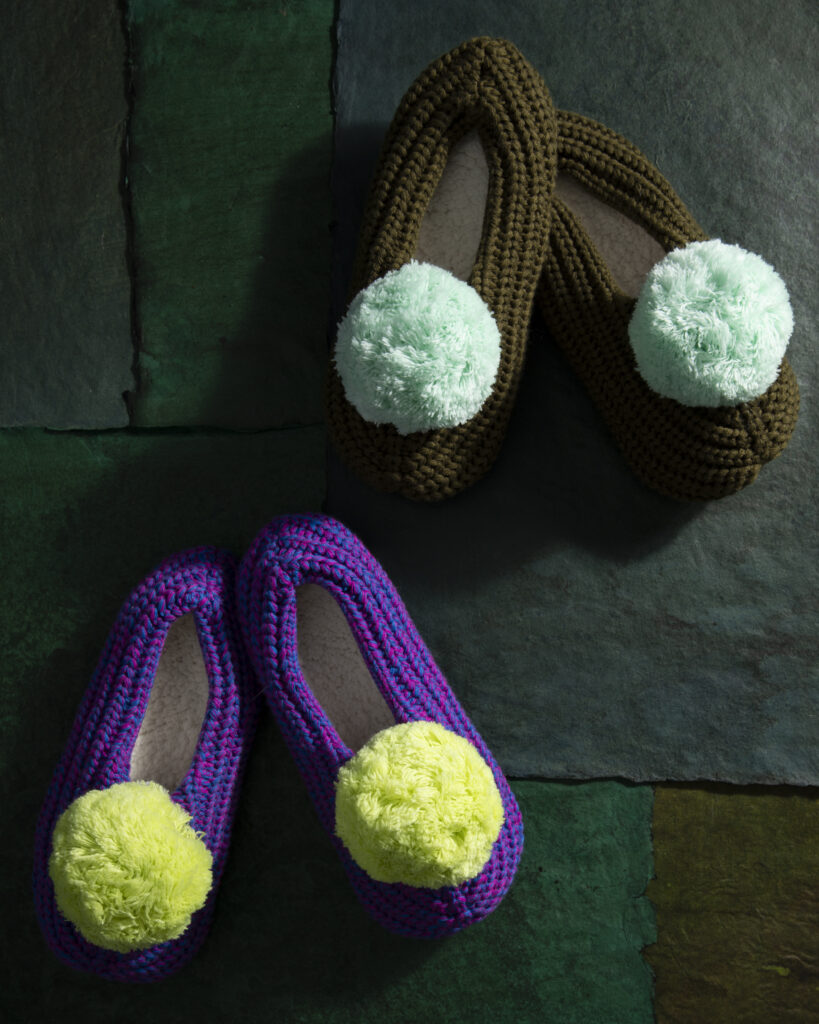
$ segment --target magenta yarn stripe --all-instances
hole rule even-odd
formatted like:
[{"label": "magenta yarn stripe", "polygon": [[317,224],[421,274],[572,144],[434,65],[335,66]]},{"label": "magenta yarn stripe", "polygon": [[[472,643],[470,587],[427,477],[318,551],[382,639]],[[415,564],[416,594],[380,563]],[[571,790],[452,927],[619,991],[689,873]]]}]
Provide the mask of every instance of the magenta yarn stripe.
[{"label": "magenta yarn stripe", "polygon": [[[231,555],[212,548],[198,548],[171,557],[140,583],[123,605],[105,645],[42,808],[36,832],[34,877],[35,907],[46,940],[57,955],[72,966],[115,980],[143,982],[161,979],[181,967],[199,947],[209,928],[215,895],[227,855],[238,790],[259,710],[251,675],[235,615],[235,566]],[[210,686],[207,710],[192,765],[172,798],[192,815],[191,826],[201,833],[213,856],[213,887],[207,901],[184,934],[177,939],[146,950],[123,954],[101,949],[85,941],[58,911],[48,871],[51,837],[57,818],[75,798],[92,788],[104,788],[129,779],[131,751],[143,717],[167,631],[176,618],[193,613]]]},{"label": "magenta yarn stripe", "polygon": [[[261,532],[241,563],[239,574],[239,611],[247,646],[266,695],[319,814],[343,862],[359,900],[381,924],[399,933],[416,937],[435,937],[454,932],[492,912],[510,886],[522,852],[523,830],[519,809],[502,771],[460,705],[412,623],[400,597],[377,561],[348,529],[328,516],[307,515],[276,518]],[[335,833],[335,779],[339,766],[352,756],[307,685],[298,663],[296,629],[296,587],[309,582],[325,587],[339,603],[374,680],[398,721],[435,720],[472,742],[490,766],[503,800],[505,820],[487,864],[478,876],[459,886],[432,890],[374,881],[354,862]]]}]

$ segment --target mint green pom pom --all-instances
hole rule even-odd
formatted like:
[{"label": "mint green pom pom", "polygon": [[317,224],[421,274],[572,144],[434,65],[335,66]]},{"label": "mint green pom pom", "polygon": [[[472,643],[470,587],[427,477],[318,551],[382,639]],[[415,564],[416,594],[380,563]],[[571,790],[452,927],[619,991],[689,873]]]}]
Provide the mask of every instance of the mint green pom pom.
[{"label": "mint green pom pom", "polygon": [[392,423],[400,434],[455,426],[471,419],[480,409],[491,392],[500,361],[501,336],[488,306],[474,288],[440,267],[414,261],[379,278],[356,296],[339,326],[334,360],[347,398],[364,419],[377,424]]},{"label": "mint green pom pom", "polygon": [[687,405],[712,407],[739,404],[763,394],[776,379],[793,327],[793,316],[786,287],[776,271],[759,256],[717,240],[691,243],[670,253],[651,269],[643,286],[629,326],[629,333],[639,372],[652,390]]},{"label": "mint green pom pom", "polygon": [[88,942],[106,949],[123,952],[147,948],[181,936],[190,923],[191,915],[203,906],[212,883],[212,855],[188,823],[191,816],[171,799],[165,788],[154,782],[125,782],[103,790],[91,790],[75,800],[61,815],[54,829],[49,868],[58,908]]},{"label": "mint green pom pom", "polygon": [[401,882],[415,887],[434,888],[457,885],[478,874],[489,858],[503,821],[503,804],[491,770],[471,742],[436,723],[420,721],[391,727],[376,734],[339,772],[336,787],[336,832],[360,867],[378,882]]}]

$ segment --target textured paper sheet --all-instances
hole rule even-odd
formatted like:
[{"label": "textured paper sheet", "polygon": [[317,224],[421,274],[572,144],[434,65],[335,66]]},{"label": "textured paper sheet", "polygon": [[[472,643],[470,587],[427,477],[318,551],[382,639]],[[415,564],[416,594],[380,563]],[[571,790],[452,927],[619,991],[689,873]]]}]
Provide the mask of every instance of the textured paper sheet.
[{"label": "textured paper sheet", "polygon": [[591,115],[627,136],[658,164],[708,232],[763,254],[788,282],[797,323],[789,352],[804,396],[800,421],[790,446],[748,490],[717,503],[685,506],[655,495],[632,477],[592,406],[536,320],[516,412],[500,459],[487,479],[456,499],[427,508],[361,486],[334,457],[330,465],[328,510],[357,530],[390,572],[448,678],[507,770],[517,775],[813,783],[819,781],[819,651],[816,596],[819,586],[816,456],[819,428],[815,399],[816,133],[815,101],[817,25],[809,4],[787,3],[772,20],[767,4],[641,3],[625,7],[602,3],[394,5],[342,0],[339,11],[336,101],[334,298],[336,315],[344,310],[358,222],[381,139],[402,94],[429,61],[473,34],[499,34],[514,41],[544,77],[557,106]]}]

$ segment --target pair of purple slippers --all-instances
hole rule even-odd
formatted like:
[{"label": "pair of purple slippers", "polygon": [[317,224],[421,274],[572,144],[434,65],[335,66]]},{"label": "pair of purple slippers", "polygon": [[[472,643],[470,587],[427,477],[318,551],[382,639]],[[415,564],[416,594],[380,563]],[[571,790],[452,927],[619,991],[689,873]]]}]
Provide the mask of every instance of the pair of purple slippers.
[{"label": "pair of purple slippers", "polygon": [[[264,694],[303,777],[321,821],[342,860],[358,899],[380,924],[406,937],[437,938],[457,931],[494,911],[513,881],[523,846],[523,828],[518,806],[503,773],[446,682],[382,567],[352,532],[329,516],[310,514],[277,517],[260,532],[237,568],[230,553],[202,546],[167,559],[137,587],[121,608],[77,715],[69,741],[54,774],[37,826],[34,875],[35,906],[43,932],[53,951],[71,966],[113,979],[136,982],[162,979],[186,963],[204,940],[212,918],[215,895],[225,863],[241,781]],[[498,798],[499,830],[483,866],[464,881],[442,886],[379,880],[361,865],[337,831],[337,780],[355,757],[305,678],[297,643],[297,587],[316,584],[335,600],[395,726],[434,722],[470,745]],[[96,945],[63,913],[50,869],[58,824],[72,804],[90,791],[104,791],[130,781],[132,752],[142,725],[168,631],[183,615],[193,617],[207,675],[208,699],[193,758],[180,784],[169,795],[212,857],[212,883],[203,903],[179,936],[145,948],[121,951]],[[452,835],[463,831],[457,820],[447,822]],[[410,779],[410,788],[426,784],[421,776]],[[376,763],[377,772],[389,772],[390,764]],[[90,913],[100,915],[106,910],[92,904]]]}]

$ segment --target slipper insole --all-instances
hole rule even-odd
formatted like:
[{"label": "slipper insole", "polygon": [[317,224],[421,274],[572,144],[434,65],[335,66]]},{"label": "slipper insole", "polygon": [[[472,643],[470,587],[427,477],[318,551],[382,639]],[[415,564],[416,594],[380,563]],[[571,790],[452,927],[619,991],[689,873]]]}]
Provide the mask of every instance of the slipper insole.
[{"label": "slipper insole", "polygon": [[439,183],[433,194],[421,224],[415,254],[417,260],[442,267],[461,280],[467,281],[473,267],[481,239],[489,181],[489,167],[477,130],[464,135],[452,148]]},{"label": "slipper insole", "polygon": [[376,686],[342,610],[332,594],[320,585],[306,584],[297,588],[297,644],[299,660],[304,678],[346,745],[353,750],[359,750],[374,733],[395,724],[394,715]]},{"label": "slipper insole", "polygon": [[159,660],[146,711],[132,750],[130,779],[160,782],[170,793],[178,787],[191,765],[205,716],[210,686],[193,615],[187,614],[174,621],[168,631]]},{"label": "slipper insole", "polygon": [[665,250],[642,226],[596,197],[592,192],[569,175],[559,174],[556,183],[556,194],[569,208],[579,220],[606,263],[617,285],[629,296],[637,297],[645,277],[651,268],[665,256]]}]

